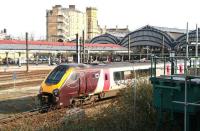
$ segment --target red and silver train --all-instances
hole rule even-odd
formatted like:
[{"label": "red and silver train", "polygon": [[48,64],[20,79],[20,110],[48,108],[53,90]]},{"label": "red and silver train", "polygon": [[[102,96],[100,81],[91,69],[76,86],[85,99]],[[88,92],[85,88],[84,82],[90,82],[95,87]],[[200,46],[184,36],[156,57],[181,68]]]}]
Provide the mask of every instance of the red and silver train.
[{"label": "red and silver train", "polygon": [[98,99],[104,98],[110,96],[116,95],[116,92],[125,87],[126,87],[128,81],[131,80],[131,75],[134,70],[144,70],[148,71],[150,67],[150,64],[142,65],[137,65],[126,63],[127,64],[114,65],[116,64],[111,65],[95,66],[90,66],[82,64],[62,64],[53,69],[44,81],[42,82],[38,96],[39,99],[42,106],[49,106],[64,107],[72,105],[76,103],[83,102],[93,99],[93,98]]}]

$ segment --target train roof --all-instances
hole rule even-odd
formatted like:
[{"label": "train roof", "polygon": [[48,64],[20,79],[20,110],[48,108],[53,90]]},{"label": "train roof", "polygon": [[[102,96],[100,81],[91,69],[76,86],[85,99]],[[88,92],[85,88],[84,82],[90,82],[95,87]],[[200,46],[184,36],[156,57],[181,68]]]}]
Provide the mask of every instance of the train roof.
[{"label": "train roof", "polygon": [[69,63],[65,63],[60,65],[66,65],[77,68],[84,69],[89,69],[87,68],[92,69],[97,69],[102,68],[100,69],[105,68],[116,68],[129,67],[133,67],[134,69],[138,69],[143,68],[141,69],[145,68],[143,69],[149,69],[150,67],[150,63],[132,63],[126,62],[123,62],[119,63],[115,63],[101,64],[93,65],[89,64],[85,64]]},{"label": "train roof", "polygon": [[82,64],[72,63],[63,63],[59,65],[64,65],[77,68],[85,68],[90,66],[86,64]]}]

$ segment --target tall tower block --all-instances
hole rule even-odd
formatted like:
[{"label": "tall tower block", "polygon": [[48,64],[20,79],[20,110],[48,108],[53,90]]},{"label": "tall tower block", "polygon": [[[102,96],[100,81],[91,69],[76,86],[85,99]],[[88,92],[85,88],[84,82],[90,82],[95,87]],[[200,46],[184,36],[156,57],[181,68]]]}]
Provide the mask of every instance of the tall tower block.
[{"label": "tall tower block", "polygon": [[87,22],[87,30],[88,38],[89,40],[93,38],[99,34],[98,24],[97,17],[97,9],[93,7],[88,7],[86,8]]}]

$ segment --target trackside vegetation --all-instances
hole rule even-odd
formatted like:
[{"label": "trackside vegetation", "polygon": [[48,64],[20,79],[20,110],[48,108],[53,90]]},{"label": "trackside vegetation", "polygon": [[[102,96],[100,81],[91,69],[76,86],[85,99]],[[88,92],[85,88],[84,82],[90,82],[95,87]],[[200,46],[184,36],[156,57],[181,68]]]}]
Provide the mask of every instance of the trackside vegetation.
[{"label": "trackside vegetation", "polygon": [[[25,130],[52,131],[155,131],[157,124],[157,113],[153,105],[153,97],[152,92],[153,94],[151,83],[146,79],[139,79],[136,85],[126,85],[130,88],[126,88],[120,91],[118,97],[112,100],[110,104],[102,108],[91,115],[87,115],[82,119],[70,121],[61,121],[64,115],[59,112],[55,111],[54,115],[50,115],[46,116],[45,114],[37,117],[39,118],[34,118],[34,123],[32,118],[27,119],[21,122],[21,123],[6,129],[7,130],[16,130],[18,131]],[[166,123],[163,127],[163,131],[169,131],[168,125]],[[168,120],[168,116],[166,113],[166,121]]]},{"label": "trackside vegetation", "polygon": [[[139,80],[135,86],[127,85],[132,87],[128,88],[127,88],[121,91],[118,98],[113,100],[111,104],[107,107],[100,111],[95,115],[92,117],[86,117],[85,119],[78,122],[72,123],[66,123],[60,127],[59,126],[59,130],[83,131],[137,131],[154,131],[156,126],[156,112],[153,107],[152,102],[152,88],[150,83],[146,80]],[[135,91],[136,88],[136,93]],[[135,100],[133,99],[136,98]]]}]

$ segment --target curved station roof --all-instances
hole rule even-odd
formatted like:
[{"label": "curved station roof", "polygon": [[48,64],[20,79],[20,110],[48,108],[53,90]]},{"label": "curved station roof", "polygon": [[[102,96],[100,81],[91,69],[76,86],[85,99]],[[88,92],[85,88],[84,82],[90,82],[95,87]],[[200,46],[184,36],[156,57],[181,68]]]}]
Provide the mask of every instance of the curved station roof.
[{"label": "curved station roof", "polygon": [[107,44],[108,43],[117,44],[121,41],[118,39],[119,38],[115,36],[107,33],[102,35],[101,35],[93,38],[93,39],[89,42],[93,44],[96,43],[103,43]]},{"label": "curved station roof", "polygon": [[[164,47],[170,50],[178,49],[180,46],[184,46],[186,43],[186,30],[184,29],[169,28],[163,27],[158,27],[146,25],[147,26],[145,26],[127,34],[127,35],[120,40],[120,38],[118,38],[110,34],[105,34],[98,36],[94,38],[89,42],[94,43],[108,43],[117,44],[124,47],[128,47],[128,42],[130,39],[130,46],[132,47],[143,46]],[[189,42],[195,42],[196,40],[196,30],[194,30],[189,32]],[[199,29],[198,36],[200,40],[200,30]]]},{"label": "curved station roof", "polygon": [[128,41],[130,37],[130,45],[131,47],[138,46],[151,46],[162,47],[164,42],[164,46],[168,48],[171,48],[172,46],[173,39],[166,33],[162,31],[157,29],[150,26],[146,26],[142,28],[128,34],[122,40],[119,44],[120,45],[125,46],[123,47],[128,47]]},{"label": "curved station roof", "polygon": [[[182,35],[176,39],[176,43],[175,48],[176,49],[180,47],[184,47],[186,44],[186,40],[187,34],[184,34]],[[188,34],[188,39],[189,43],[196,42],[197,37],[196,32],[197,34],[196,30],[192,30],[194,31],[190,31]],[[198,29],[198,40],[200,40],[200,29]]]}]

